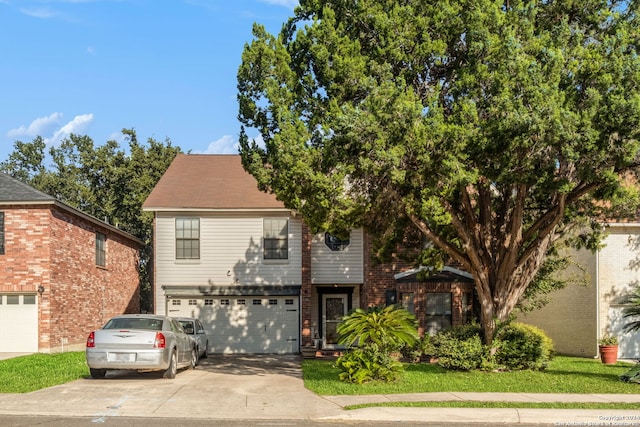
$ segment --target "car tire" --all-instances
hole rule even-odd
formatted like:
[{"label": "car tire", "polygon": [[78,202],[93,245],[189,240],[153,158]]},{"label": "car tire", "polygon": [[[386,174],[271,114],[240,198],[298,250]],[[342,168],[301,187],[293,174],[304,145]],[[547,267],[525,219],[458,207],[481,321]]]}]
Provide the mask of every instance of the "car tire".
[{"label": "car tire", "polygon": [[198,363],[198,352],[196,347],[194,347],[193,349],[192,347],[190,358],[189,369],[195,369]]},{"label": "car tire", "polygon": [[96,369],[90,368],[90,373],[92,378],[95,379],[104,379],[106,374],[106,369]]},{"label": "car tire", "polygon": [[177,360],[176,351],[174,350],[171,354],[168,368],[164,371],[163,377],[167,379],[174,379],[177,373]]}]

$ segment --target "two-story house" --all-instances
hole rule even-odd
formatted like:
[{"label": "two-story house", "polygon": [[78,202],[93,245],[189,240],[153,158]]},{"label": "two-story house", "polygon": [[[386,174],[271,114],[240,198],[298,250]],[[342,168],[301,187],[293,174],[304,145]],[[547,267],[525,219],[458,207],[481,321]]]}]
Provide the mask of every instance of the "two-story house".
[{"label": "two-story house", "polygon": [[138,264],[141,241],[111,225],[86,214],[5,174],[0,173],[0,352],[52,352],[84,349],[88,332],[100,327],[111,317],[118,314],[139,312],[139,283]]},{"label": "two-story house", "polygon": [[255,179],[243,169],[239,155],[193,155],[179,154],[144,203],[143,209],[154,213],[154,304],[156,313],[200,318],[211,334],[209,353],[298,353],[301,346],[314,342],[326,350],[337,347],[337,324],[352,308],[394,303],[401,303],[416,314],[423,332],[461,323],[471,312],[473,290],[471,277],[458,270],[449,269],[426,281],[418,281],[410,267],[399,262],[380,265],[372,263],[370,241],[362,229],[352,230],[348,239],[341,240],[327,233],[312,233],[299,216],[270,194],[259,191]]}]

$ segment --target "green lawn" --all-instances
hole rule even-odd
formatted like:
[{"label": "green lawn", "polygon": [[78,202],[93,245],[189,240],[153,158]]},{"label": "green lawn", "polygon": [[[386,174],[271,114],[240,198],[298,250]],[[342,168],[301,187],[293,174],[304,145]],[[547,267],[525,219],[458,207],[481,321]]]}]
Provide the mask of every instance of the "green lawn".
[{"label": "green lawn", "polygon": [[66,352],[62,353],[47,354],[41,353],[4,360],[0,361],[0,393],[24,393],[64,383],[89,376],[89,370],[85,358],[85,352]]},{"label": "green lawn", "polygon": [[599,360],[559,356],[554,358],[549,367],[544,371],[486,372],[474,371],[470,372],[454,371],[447,371],[434,364],[419,363],[406,365],[406,370],[396,382],[391,383],[373,382],[360,385],[341,382],[338,378],[339,369],[333,368],[333,361],[318,359],[305,359],[302,364],[304,383],[307,388],[320,395],[346,395],[412,393],[425,392],[498,392],[553,393],[605,393],[636,394],[640,393],[640,384],[626,383],[619,380],[619,376],[629,370],[632,364],[620,362],[615,365],[604,365]]},{"label": "green lawn", "polygon": [[[406,370],[398,381],[393,383],[373,383],[358,385],[344,383],[338,380],[338,370],[333,367],[333,361],[317,359],[305,359],[302,364],[304,383],[307,388],[321,395],[332,395],[381,394],[454,391],[463,392],[517,392],[540,393],[609,393],[640,394],[640,385],[621,382],[618,377],[631,368],[631,364],[602,365],[598,360],[566,357],[556,357],[545,372],[531,372],[527,371],[498,373],[476,372],[458,372],[446,371],[435,365],[421,363],[407,365]],[[89,375],[83,351],[51,354],[36,354],[0,361],[0,393],[25,393],[83,378]],[[542,403],[532,404],[501,402],[393,402],[374,406],[483,407],[515,407],[615,409],[635,409],[637,404]]]}]

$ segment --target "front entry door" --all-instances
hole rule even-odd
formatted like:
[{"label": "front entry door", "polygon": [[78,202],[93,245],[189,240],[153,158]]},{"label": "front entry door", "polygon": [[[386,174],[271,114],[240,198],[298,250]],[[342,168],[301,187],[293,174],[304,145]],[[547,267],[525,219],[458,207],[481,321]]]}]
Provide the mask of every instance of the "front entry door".
[{"label": "front entry door", "polygon": [[347,294],[325,294],[323,297],[323,307],[324,311],[323,320],[323,332],[324,330],[323,345],[324,348],[335,348],[338,343],[338,337],[337,328],[342,319],[347,313],[348,298]]}]

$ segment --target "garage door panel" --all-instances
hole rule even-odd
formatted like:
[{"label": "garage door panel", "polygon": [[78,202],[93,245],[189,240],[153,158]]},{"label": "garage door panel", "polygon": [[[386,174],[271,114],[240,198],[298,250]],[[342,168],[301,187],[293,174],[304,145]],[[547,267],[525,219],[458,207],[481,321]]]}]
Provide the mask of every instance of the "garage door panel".
[{"label": "garage door panel", "polygon": [[609,308],[609,315],[611,335],[618,336],[619,342],[618,357],[622,359],[638,359],[640,356],[640,333],[636,332],[624,332],[624,325],[628,322],[623,316],[624,307],[615,306]]},{"label": "garage door panel", "polygon": [[194,300],[182,299],[179,304],[173,300],[168,301],[168,310],[170,315],[196,317],[200,319],[208,332],[210,345],[208,349],[210,353],[275,353],[282,354],[298,352],[299,320],[298,297],[264,297],[238,296],[228,297],[224,296]]},{"label": "garage door panel", "polygon": [[28,295],[0,295],[1,302],[0,307],[0,351],[5,352],[38,352],[38,320],[37,299],[35,295],[30,294]]}]

